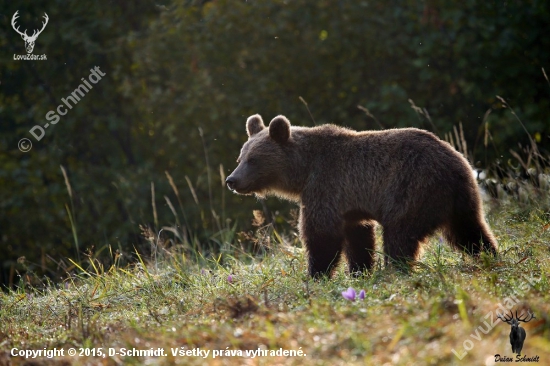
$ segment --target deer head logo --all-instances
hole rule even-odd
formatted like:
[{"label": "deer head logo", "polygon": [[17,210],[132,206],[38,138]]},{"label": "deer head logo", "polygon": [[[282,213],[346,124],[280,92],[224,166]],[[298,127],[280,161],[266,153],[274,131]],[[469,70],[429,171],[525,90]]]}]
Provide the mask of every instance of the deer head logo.
[{"label": "deer head logo", "polygon": [[523,347],[524,341],[526,337],[526,333],[524,329],[520,326],[519,322],[528,322],[536,317],[536,316],[528,311],[528,313],[522,320],[521,316],[523,313],[518,317],[516,309],[515,318],[510,310],[510,316],[504,315],[504,318],[501,314],[497,314],[497,317],[502,320],[502,321],[511,325],[510,340],[510,345],[511,343],[513,353],[520,354]]},{"label": "deer head logo", "polygon": [[23,32],[19,31],[19,27],[16,28],[16,20],[19,16],[18,15],[18,11],[12,16],[11,25],[15,31],[20,34],[23,39],[25,43],[25,47],[28,54],[32,53],[34,48],[36,39],[41,33],[47,25],[49,19],[46,12],[44,16],[45,22],[42,23],[43,25],[41,30],[34,30],[32,36],[28,36],[26,32],[27,30]]}]

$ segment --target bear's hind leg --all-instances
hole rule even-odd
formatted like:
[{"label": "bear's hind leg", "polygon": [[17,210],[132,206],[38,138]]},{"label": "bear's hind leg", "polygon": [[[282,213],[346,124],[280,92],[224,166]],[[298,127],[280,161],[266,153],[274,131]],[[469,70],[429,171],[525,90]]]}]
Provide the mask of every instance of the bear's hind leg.
[{"label": "bear's hind leg", "polygon": [[374,234],[375,223],[370,221],[361,221],[363,222],[346,223],[345,228],[345,235],[346,241],[344,249],[345,254],[348,264],[349,272],[353,274],[372,269],[374,263],[375,239],[375,232]]},{"label": "bear's hind leg", "polygon": [[421,234],[405,227],[384,227],[384,232],[383,237],[384,241],[385,263],[386,267],[392,265],[398,269],[407,271],[415,260],[416,261],[420,253],[421,242],[425,240],[426,236],[430,233]]}]

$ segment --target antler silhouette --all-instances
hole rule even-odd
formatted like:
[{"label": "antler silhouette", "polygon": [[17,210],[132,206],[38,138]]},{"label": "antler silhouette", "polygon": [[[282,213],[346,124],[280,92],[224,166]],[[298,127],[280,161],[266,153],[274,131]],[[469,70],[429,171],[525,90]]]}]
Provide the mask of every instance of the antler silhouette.
[{"label": "antler silhouette", "polygon": [[20,30],[19,32],[19,27],[16,28],[16,24],[15,23],[17,18],[19,17],[18,12],[17,10],[16,12],[13,16],[11,22],[11,24],[14,30],[22,36],[29,37],[26,34],[26,29],[25,31],[23,34]]},{"label": "antler silhouette", "polygon": [[521,327],[519,322],[528,322],[536,317],[535,315],[528,310],[526,315],[522,318],[524,313],[522,312],[518,317],[517,310],[515,312],[515,317],[510,309],[510,316],[503,316],[497,312],[497,317],[502,320],[502,321],[511,325],[510,334],[510,343],[512,347],[513,352],[519,355],[523,347],[524,341],[526,337],[526,331]]},{"label": "antler silhouette", "polygon": [[21,36],[25,42],[25,46],[28,53],[31,53],[33,50],[35,42],[37,38],[45,28],[48,23],[49,19],[48,15],[45,12],[43,18],[46,20],[42,24],[42,29],[38,30],[34,30],[32,35],[30,36],[27,35],[26,30],[23,32],[20,31],[18,26],[16,26],[16,21],[19,16],[17,10],[12,19],[11,24],[13,28],[17,33],[21,35]]},{"label": "antler silhouette", "polygon": [[[529,314],[525,315],[525,318],[523,319],[520,318],[523,313],[522,314],[521,313],[519,318],[517,315],[517,310],[516,312],[516,319],[519,321],[524,322],[528,322],[532,320],[532,319],[536,319],[535,315],[529,311],[526,312]],[[528,320],[527,317],[529,316],[530,316]]]},{"label": "antler silhouette", "polygon": [[39,31],[34,31],[37,32],[35,36],[34,32],[32,37],[36,37],[43,31],[48,23],[49,19],[47,13],[43,13],[46,14],[42,17],[45,19],[45,22],[42,22],[42,29]]},{"label": "antler silhouette", "polygon": [[511,322],[514,318],[514,316],[511,310],[510,312],[510,316],[508,319],[507,315],[502,316],[501,314],[497,313],[497,318],[501,319],[504,322],[510,324],[510,320]]}]

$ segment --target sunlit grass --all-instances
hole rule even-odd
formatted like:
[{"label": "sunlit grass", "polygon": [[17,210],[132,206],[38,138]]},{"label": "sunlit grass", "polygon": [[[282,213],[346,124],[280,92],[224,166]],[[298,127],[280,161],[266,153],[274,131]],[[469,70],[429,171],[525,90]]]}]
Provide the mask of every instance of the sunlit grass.
[{"label": "sunlit grass", "polygon": [[[452,251],[435,236],[430,242],[414,272],[403,274],[387,270],[378,265],[372,274],[350,278],[342,265],[331,279],[312,281],[306,275],[306,265],[302,249],[293,245],[293,235],[269,230],[271,247],[259,256],[252,256],[233,242],[225,242],[221,254],[208,258],[181,250],[165,251],[152,263],[142,256],[135,266],[104,268],[92,258],[79,264],[79,274],[58,285],[48,283],[39,287],[23,286],[14,291],[0,295],[0,348],[7,355],[13,347],[24,349],[100,347],[148,349],[163,347],[168,357],[154,358],[113,356],[101,360],[109,363],[140,364],[146,362],[164,364],[311,364],[329,365],[340,364],[420,364],[485,364],[497,354],[512,356],[508,338],[509,326],[500,323],[485,335],[478,331],[479,339],[474,339],[476,329],[486,321],[485,316],[511,295],[520,300],[519,309],[528,309],[535,313],[536,319],[524,325],[528,335],[522,352],[529,356],[539,355],[541,360],[550,360],[549,284],[550,264],[548,217],[541,211],[522,211],[516,206],[508,205],[493,210],[488,218],[499,242],[501,257],[475,260]],[[302,350],[306,357],[259,356],[247,361],[237,356],[211,358],[213,350]],[[211,351],[209,357],[172,356],[170,348],[199,348]],[[348,301],[340,293],[350,287],[367,292],[364,300]],[[88,357],[64,358],[71,362],[83,364],[100,360]],[[463,355],[466,339],[474,345],[460,361],[451,350]],[[518,292],[527,278],[534,285]],[[234,234],[225,238],[234,240]]]}]

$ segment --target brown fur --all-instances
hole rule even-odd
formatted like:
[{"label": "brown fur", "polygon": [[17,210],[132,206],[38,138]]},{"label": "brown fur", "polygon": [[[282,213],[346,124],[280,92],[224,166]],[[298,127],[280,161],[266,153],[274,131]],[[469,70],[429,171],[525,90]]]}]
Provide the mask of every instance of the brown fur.
[{"label": "brown fur", "polygon": [[299,229],[308,253],[310,275],[330,274],[344,252],[351,272],[373,268],[375,241],[374,228],[376,221],[383,227],[384,250],[387,264],[393,261],[409,263],[418,258],[422,242],[438,229],[442,229],[446,239],[453,247],[472,255],[479,255],[482,250],[496,255],[496,240],[485,222],[482,205],[476,182],[468,162],[448,144],[429,132],[413,128],[358,132],[333,125],[325,125],[309,128],[292,126],[284,116],[274,118],[267,129],[258,114],[247,120],[248,141],[243,145],[238,161],[239,165],[227,179],[227,186],[239,194],[274,195],[300,203]]}]

